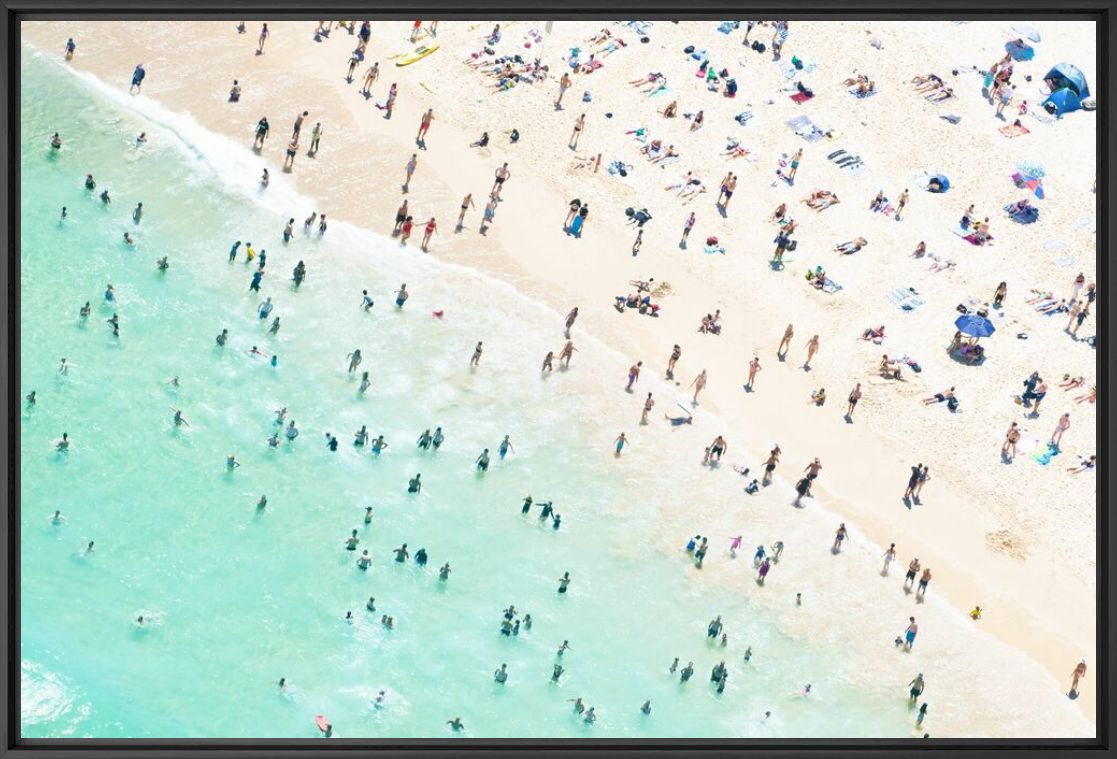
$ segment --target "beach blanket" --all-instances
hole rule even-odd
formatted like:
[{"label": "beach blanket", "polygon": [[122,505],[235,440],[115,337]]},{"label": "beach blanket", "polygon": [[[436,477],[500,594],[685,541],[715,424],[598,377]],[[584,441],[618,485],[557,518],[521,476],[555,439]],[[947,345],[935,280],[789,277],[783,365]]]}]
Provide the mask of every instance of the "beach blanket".
[{"label": "beach blanket", "polygon": [[801,104],[811,99],[813,96],[802,92],[798,92],[795,94],[790,96],[790,99],[799,104]]},{"label": "beach blanket", "polygon": [[[970,229],[966,229],[959,226],[951,228],[951,232],[973,245],[979,245],[976,234]],[[986,239],[993,240],[992,236],[990,236]]]},{"label": "beach blanket", "polygon": [[1002,127],[998,130],[1008,138],[1012,138],[1031,133],[1028,129],[1022,125],[1011,124]]},{"label": "beach blanket", "polygon": [[825,132],[812,122],[810,118],[804,115],[792,119],[785,122],[788,127],[805,140],[810,143],[816,142],[820,140],[825,136]]},{"label": "beach blanket", "polygon": [[900,287],[893,290],[886,295],[887,299],[902,310],[910,312],[915,310],[926,302],[911,288],[904,288]]},{"label": "beach blanket", "polygon": [[[1012,219],[1018,223],[1023,224],[1030,224],[1036,222],[1039,217],[1039,209],[1033,206],[1029,206],[1021,211],[1014,213],[1010,212],[1009,214]],[[1004,208],[1005,212],[1009,212],[1012,207],[1011,205]]]}]

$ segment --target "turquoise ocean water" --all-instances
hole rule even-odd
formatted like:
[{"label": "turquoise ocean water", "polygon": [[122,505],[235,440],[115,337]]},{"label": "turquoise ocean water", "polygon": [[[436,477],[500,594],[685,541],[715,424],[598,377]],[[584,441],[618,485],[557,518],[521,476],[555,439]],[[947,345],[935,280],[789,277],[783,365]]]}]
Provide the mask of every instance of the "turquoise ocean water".
[{"label": "turquoise ocean water", "polygon": [[[470,737],[912,737],[912,719],[900,681],[880,674],[898,668],[890,642],[898,620],[858,619],[880,592],[849,584],[844,595],[819,594],[813,611],[790,610],[786,601],[816,573],[790,562],[800,542],[826,543],[833,518],[803,514],[801,526],[776,533],[777,517],[743,512],[700,477],[679,480],[664,467],[619,470],[607,451],[612,437],[587,420],[587,393],[615,393],[626,359],[581,338],[573,372],[539,380],[541,353],[561,344],[560,317],[484,276],[399,248],[387,238],[335,223],[323,239],[302,236],[301,223],[314,205],[291,190],[279,172],[264,197],[257,197],[258,158],[141,98],[133,106],[24,47],[22,89],[21,390],[37,390],[39,403],[22,415],[22,720],[24,737],[315,737],[314,714],[327,714],[340,738],[449,736],[445,720],[461,715]],[[996,658],[1020,699],[1033,684],[1047,721],[1031,726],[1048,734],[1083,734],[1093,728],[1046,691],[1056,687],[1034,663],[973,631],[945,605],[926,604],[942,621],[938,636],[901,666],[904,673],[939,662],[938,732],[959,735],[1013,734],[998,694],[966,676],[968,664]],[[723,571],[730,515],[746,525],[744,565],[757,542],[787,541],[787,557],[760,594],[744,566],[735,579]],[[688,510],[724,500],[708,570],[696,572],[678,548],[709,525],[688,522]],[[250,266],[227,262],[228,247],[238,238],[268,252],[262,297],[248,291]],[[280,405],[302,430],[298,440],[271,451],[265,443]],[[561,529],[519,513],[526,494],[556,503]],[[531,614],[534,628],[510,639],[497,633],[507,605]],[[359,346],[373,386],[364,398],[345,368],[345,355]],[[350,443],[362,423],[391,446],[378,460]],[[342,542],[355,527],[374,561],[361,573]],[[393,562],[392,549],[404,542],[431,555],[427,568]],[[705,625],[722,613],[732,641],[725,650],[704,641]],[[436,454],[415,449],[420,431],[441,424],[448,440]],[[283,327],[271,337],[254,309],[270,295]],[[696,675],[685,687],[666,671],[674,656],[695,661]],[[714,693],[708,671],[723,658],[731,670],[724,694]],[[567,700],[578,696],[597,709],[592,728],[575,717]],[[107,207],[81,186],[87,172],[114,198]],[[404,310],[391,308],[391,294],[404,281],[414,293]],[[481,477],[471,466],[483,447],[493,449],[494,465]],[[489,347],[478,372],[466,367],[478,339]],[[297,293],[288,278],[300,258],[310,274]],[[253,345],[279,357],[278,368],[244,353]],[[51,443],[66,430],[74,442],[68,455],[56,454]],[[499,463],[495,447],[509,433],[516,453]],[[405,483],[421,471],[423,495],[408,496]],[[299,231],[287,247],[280,236],[289,215]],[[175,429],[170,406],[182,409],[191,426]],[[359,310],[362,288],[377,300],[370,314]],[[504,661],[512,674],[502,687],[491,674]],[[555,593],[564,570],[575,578],[567,595]],[[57,130],[66,146],[53,156],[46,145]],[[568,669],[557,685],[549,680],[556,660]],[[115,307],[101,300],[107,282],[117,290]],[[115,311],[122,322],[118,339],[105,322]],[[768,593],[780,573],[797,584]],[[223,465],[230,452],[243,464],[230,475]],[[63,355],[75,366],[65,378],[56,372]],[[815,686],[809,700],[792,695],[808,681]],[[133,225],[130,211],[142,200],[145,218]],[[223,350],[213,340],[223,327],[232,337]],[[327,431],[341,441],[336,454],[324,446]],[[141,613],[156,620],[143,630],[131,623]],[[454,571],[441,583],[436,569],[448,560]],[[396,618],[395,631],[379,625],[380,612]],[[94,307],[85,325],[77,317],[85,300]],[[573,648],[560,661],[554,651],[565,638]],[[388,693],[382,709],[370,706],[380,689]],[[142,151],[133,145],[142,130],[151,138]],[[164,274],[154,264],[165,254],[172,265]]]}]

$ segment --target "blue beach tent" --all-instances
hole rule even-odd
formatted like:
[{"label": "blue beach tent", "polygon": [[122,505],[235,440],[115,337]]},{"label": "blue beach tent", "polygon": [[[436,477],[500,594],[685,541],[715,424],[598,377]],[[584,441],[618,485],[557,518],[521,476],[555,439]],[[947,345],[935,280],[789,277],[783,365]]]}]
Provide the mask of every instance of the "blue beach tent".
[{"label": "blue beach tent", "polygon": [[1053,92],[1042,104],[1044,108],[1058,116],[1081,109],[1081,102],[1078,96],[1069,88],[1062,88]]},{"label": "blue beach tent", "polygon": [[1051,85],[1052,95],[1063,89],[1071,89],[1079,100],[1090,97],[1090,92],[1084,74],[1075,65],[1068,63],[1059,63],[1047,72],[1043,79]]}]

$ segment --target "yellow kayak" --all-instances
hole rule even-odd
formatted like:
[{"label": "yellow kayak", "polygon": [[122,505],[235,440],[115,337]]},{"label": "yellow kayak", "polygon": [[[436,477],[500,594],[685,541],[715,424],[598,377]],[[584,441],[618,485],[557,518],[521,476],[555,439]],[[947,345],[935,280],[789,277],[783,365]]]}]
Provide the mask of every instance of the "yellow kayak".
[{"label": "yellow kayak", "polygon": [[423,45],[418,47],[414,50],[402,56],[395,64],[398,67],[409,65],[433,53],[441,47],[437,44],[432,45]]}]

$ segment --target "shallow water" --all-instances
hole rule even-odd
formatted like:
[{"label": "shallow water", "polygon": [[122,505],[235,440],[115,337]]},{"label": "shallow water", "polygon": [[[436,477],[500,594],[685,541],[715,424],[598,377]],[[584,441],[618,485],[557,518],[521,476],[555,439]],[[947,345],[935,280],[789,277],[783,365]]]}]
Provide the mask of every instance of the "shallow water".
[{"label": "shallow water", "polygon": [[[822,579],[808,545],[827,546],[834,519],[818,511],[769,510],[742,499],[729,471],[679,474],[667,449],[631,468],[609,456],[616,391],[625,358],[581,337],[571,373],[556,372],[540,384],[537,365],[548,345],[559,348],[561,319],[507,286],[338,223],[322,238],[303,236],[300,223],[313,209],[274,167],[272,187],[257,199],[258,158],[141,97],[130,107],[24,48],[22,115],[21,392],[38,391],[39,403],[22,417],[22,724],[25,737],[315,737],[314,714],[328,714],[339,737],[442,736],[447,718],[462,716],[469,736],[912,737],[912,716],[894,672],[938,666],[937,735],[1010,735],[1021,728],[1002,715],[1003,702],[968,675],[975,662],[995,662],[1042,716],[1028,727],[1050,736],[1092,732],[1034,662],[1001,646],[932,598],[918,614],[941,621],[936,634],[901,664],[889,642],[908,613],[862,617],[874,602],[875,546],[854,544]],[[790,550],[763,590],[751,583],[749,546],[781,538]],[[269,252],[262,298],[248,292],[250,266],[227,262],[228,245],[239,238]],[[714,536],[707,568],[697,572],[678,548],[695,531]],[[534,628],[512,639],[498,634],[501,610],[511,603],[534,618]],[[560,530],[520,514],[521,499],[553,500],[563,519]],[[265,442],[281,405],[302,433],[271,451]],[[362,399],[344,357],[359,346],[373,387]],[[379,460],[350,443],[361,424],[390,443]],[[375,560],[363,573],[341,543],[354,527]],[[704,642],[705,622],[720,612],[732,640],[726,650]],[[393,562],[392,549],[404,542],[431,555],[427,568]],[[415,449],[420,431],[442,425],[448,441],[436,454]],[[271,338],[254,309],[270,295],[283,327]],[[683,687],[666,670],[675,655],[695,662],[695,678]],[[597,708],[597,725],[576,720],[567,701],[578,695]],[[731,670],[720,697],[709,684],[709,669],[723,657]],[[725,546],[743,523],[747,528],[743,557],[727,562]],[[107,208],[81,185],[87,171],[114,197]],[[406,280],[413,295],[401,312],[390,307],[391,293]],[[561,683],[549,682],[556,649],[567,638]],[[472,462],[485,446],[495,454],[489,473],[476,475]],[[299,258],[310,274],[297,293],[288,278]],[[279,357],[277,369],[244,353],[253,345]],[[54,453],[51,442],[66,430],[74,441],[68,455]],[[488,347],[478,371],[466,367],[478,339]],[[289,246],[281,242],[283,223],[293,214],[298,232]],[[494,452],[505,433],[516,451],[501,463]],[[406,494],[407,479],[422,472],[422,496]],[[52,157],[46,143],[57,129],[66,147]],[[809,610],[788,603],[800,588],[809,590]],[[366,287],[377,301],[369,315],[358,308]],[[182,409],[191,426],[174,429],[171,407]],[[115,311],[123,322],[118,340],[104,322]],[[512,674],[502,687],[491,674],[504,661]],[[568,595],[555,593],[564,570],[574,578]],[[109,281],[118,293],[115,308],[101,301]],[[77,310],[88,299],[94,312],[83,326]],[[227,326],[231,342],[220,350],[213,337]],[[323,445],[326,431],[340,438],[336,454]],[[56,373],[62,355],[75,366],[65,378]],[[144,630],[130,623],[139,613],[156,620]],[[398,629],[381,628],[379,613],[394,615]],[[243,464],[232,474],[223,465],[230,452]],[[381,688],[388,692],[383,710],[369,704]],[[142,130],[152,138],[142,151],[131,139]],[[137,201],[145,204],[142,224],[130,222]],[[449,560],[454,572],[439,583],[437,568]],[[810,699],[793,696],[807,681],[814,685]],[[56,508],[66,515],[62,526],[47,521]],[[376,515],[369,527],[360,518],[370,504]],[[125,229],[137,236],[135,248],[121,242]],[[363,610],[372,594],[378,614]],[[652,716],[637,711],[650,698]]]}]

